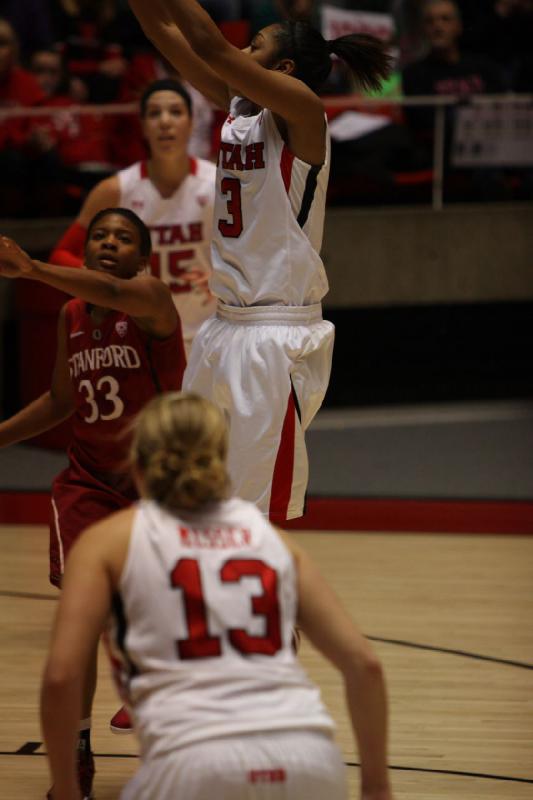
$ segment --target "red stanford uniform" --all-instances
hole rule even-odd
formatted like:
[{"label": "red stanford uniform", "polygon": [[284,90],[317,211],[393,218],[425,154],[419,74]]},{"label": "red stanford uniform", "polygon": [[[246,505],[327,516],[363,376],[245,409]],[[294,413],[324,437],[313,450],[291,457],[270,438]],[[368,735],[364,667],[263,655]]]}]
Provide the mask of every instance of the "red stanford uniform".
[{"label": "red stanford uniform", "polygon": [[66,305],[66,328],[68,359],[75,398],[71,443],[68,450],[69,466],[55,478],[52,489],[52,511],[50,529],[50,580],[55,585],[60,585],[65,559],[71,546],[83,530],[106,516],[131,504],[138,497],[127,466],[129,438],[125,430],[129,422],[153,396],[162,392],[180,389],[185,365],[185,357],[180,323],[171,336],[163,340],[156,339],[141,330],[130,316],[122,312],[110,311],[99,326],[90,317],[90,306],[84,301],[75,298]]}]

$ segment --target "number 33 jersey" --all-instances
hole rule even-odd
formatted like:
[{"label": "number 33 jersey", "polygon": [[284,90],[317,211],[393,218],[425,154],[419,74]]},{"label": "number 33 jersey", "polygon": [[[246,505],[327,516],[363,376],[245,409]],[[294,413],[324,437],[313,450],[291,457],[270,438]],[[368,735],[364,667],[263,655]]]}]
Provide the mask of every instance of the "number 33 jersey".
[{"label": "number 33 jersey", "polygon": [[131,708],[144,757],[159,755],[190,743],[225,736],[284,729],[319,729],[330,733],[334,725],[320,699],[319,691],[308,679],[298,663],[291,646],[297,605],[296,575],[292,557],[276,531],[252,504],[236,498],[214,505],[206,513],[187,513],[187,518],[173,516],[151,501],[141,501],[136,510],[127,556],[114,606],[114,629],[108,638],[116,677]]},{"label": "number 33 jersey", "polygon": [[165,391],[180,389],[185,365],[185,357],[179,319],[175,332],[164,340],[158,340],[141,330],[129,315],[116,311],[109,311],[100,324],[94,323],[85,300],[75,299],[68,302],[65,307],[66,346],[68,363],[74,394],[75,408],[73,416],[72,437],[69,454],[89,472],[104,475],[108,473],[124,473],[129,470],[127,463],[129,439],[124,433],[125,427],[153,396]]}]

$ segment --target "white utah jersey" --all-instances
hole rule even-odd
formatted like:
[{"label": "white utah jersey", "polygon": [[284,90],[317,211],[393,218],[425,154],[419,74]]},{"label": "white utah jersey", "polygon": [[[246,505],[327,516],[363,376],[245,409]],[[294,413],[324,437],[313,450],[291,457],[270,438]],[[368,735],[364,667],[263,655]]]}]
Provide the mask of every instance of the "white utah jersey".
[{"label": "white utah jersey", "polygon": [[214,505],[209,512],[178,517],[168,514],[152,501],[142,501],[137,507],[127,556],[114,606],[115,629],[111,636],[114,666],[122,665],[119,681],[126,701],[130,704],[143,757],[163,754],[190,743],[229,735],[285,729],[315,729],[331,732],[333,724],[321,701],[319,691],[308,679],[294,655],[291,644],[297,605],[296,579],[293,558],[272,526],[252,504],[236,498]]},{"label": "white utah jersey", "polygon": [[134,211],[148,227],[151,233],[153,253],[151,263],[152,274],[160,278],[170,289],[181,320],[184,339],[190,341],[200,326],[215,311],[216,301],[201,284],[201,279],[211,275],[211,259],[210,255],[216,168],[210,161],[190,158],[190,171],[176,192],[170,197],[162,197],[149,177],[146,162],[138,162],[127,168],[118,172],[120,191],[120,205]]},{"label": "white utah jersey", "polygon": [[233,98],[230,113],[222,128],[220,149],[218,157],[213,242],[213,273],[211,288],[214,294],[226,304],[239,306],[262,305],[304,306],[319,302],[328,290],[327,276],[319,254],[322,241],[330,157],[329,135],[327,136],[326,157],[323,166],[312,166],[295,157],[285,144],[279,132],[272,112],[266,109],[252,116],[245,116],[249,103],[241,98]]}]

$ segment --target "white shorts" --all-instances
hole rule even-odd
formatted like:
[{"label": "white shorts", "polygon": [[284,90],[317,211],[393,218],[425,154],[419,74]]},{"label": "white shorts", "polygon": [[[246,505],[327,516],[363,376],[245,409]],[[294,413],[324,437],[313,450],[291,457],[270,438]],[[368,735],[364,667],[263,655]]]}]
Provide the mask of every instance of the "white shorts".
[{"label": "white shorts", "polygon": [[328,736],[320,732],[298,731],[282,731],[205,741],[182,748],[168,755],[143,762],[138,772],[122,791],[119,800],[219,800],[347,800],[346,768],[339,749]]},{"label": "white shorts", "polygon": [[304,433],[321,405],[329,382],[334,336],[333,324],[323,320],[320,304],[303,307],[268,306],[239,308],[219,303],[217,314],[204,323],[195,337],[183,381],[183,390],[195,392],[211,400],[226,412],[229,424],[229,444],[228,465],[234,494],[255,504],[274,521],[280,522],[303,515],[308,477],[308,464]]}]

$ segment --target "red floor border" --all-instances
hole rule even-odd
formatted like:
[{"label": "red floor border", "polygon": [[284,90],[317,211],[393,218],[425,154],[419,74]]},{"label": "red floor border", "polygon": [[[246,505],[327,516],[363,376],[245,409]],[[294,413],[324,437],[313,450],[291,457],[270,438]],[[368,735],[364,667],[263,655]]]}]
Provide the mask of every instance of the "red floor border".
[{"label": "red floor border", "polygon": [[284,527],[293,530],[343,530],[366,531],[458,533],[501,534],[505,533],[533,535],[533,502],[518,501],[466,500],[389,499],[385,498],[359,499],[344,498],[309,498],[306,513],[302,518],[286,523]]},{"label": "red floor border", "polygon": [[[308,498],[306,515],[301,518],[281,525],[291,530],[328,530],[449,533],[516,534],[533,535],[533,502],[521,501],[395,499]],[[47,492],[0,492],[0,524],[48,524],[50,511],[50,498]]]}]

